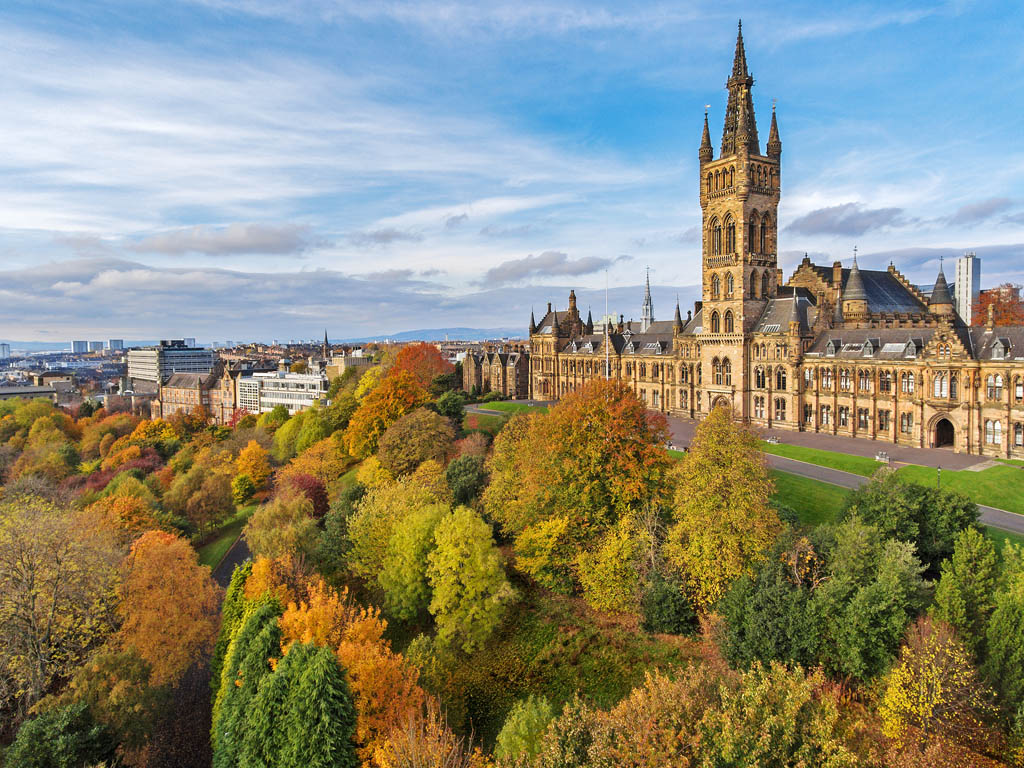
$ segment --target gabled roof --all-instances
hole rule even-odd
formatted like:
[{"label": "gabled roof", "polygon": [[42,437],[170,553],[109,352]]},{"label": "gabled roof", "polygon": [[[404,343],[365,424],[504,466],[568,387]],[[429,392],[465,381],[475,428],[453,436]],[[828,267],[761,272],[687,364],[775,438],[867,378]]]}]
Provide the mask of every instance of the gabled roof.
[{"label": "gabled roof", "polygon": [[[889,270],[876,270],[858,269],[861,284],[871,313],[923,313],[928,308]],[[814,271],[830,286],[833,282],[833,268],[829,266],[813,265]],[[851,271],[845,267],[842,271],[843,289],[843,299],[852,299],[846,289]]]}]

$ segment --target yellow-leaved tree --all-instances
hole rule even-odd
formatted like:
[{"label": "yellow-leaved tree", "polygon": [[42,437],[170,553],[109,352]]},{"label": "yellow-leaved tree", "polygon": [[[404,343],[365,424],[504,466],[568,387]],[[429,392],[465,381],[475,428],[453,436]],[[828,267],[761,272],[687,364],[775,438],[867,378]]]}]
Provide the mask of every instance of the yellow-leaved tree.
[{"label": "yellow-leaved tree", "polygon": [[733,580],[750,571],[772,545],[781,527],[781,522],[769,503],[774,488],[754,431],[733,421],[731,410],[720,407],[714,409],[698,427],[690,449],[675,471],[676,491],[672,513],[675,521],[669,531],[665,549],[668,560],[685,574],[696,609],[707,611],[722,597]]},{"label": "yellow-leaved tree", "polygon": [[240,451],[236,461],[237,474],[248,476],[257,491],[264,489],[271,471],[268,452],[256,440],[250,440],[246,446]]}]

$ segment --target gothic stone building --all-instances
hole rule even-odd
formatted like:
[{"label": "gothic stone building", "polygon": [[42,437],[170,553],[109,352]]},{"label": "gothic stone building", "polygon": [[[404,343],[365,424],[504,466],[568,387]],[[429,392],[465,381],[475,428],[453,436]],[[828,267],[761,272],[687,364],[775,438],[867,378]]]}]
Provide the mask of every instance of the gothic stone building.
[{"label": "gothic stone building", "polygon": [[488,349],[482,352],[468,352],[462,363],[463,389],[468,392],[476,392],[482,394],[494,391],[512,399],[524,399],[528,397],[529,385],[529,353],[519,346],[513,346],[508,348]]},{"label": "gothic stone building", "polygon": [[885,270],[860,269],[855,256],[850,268],[815,265],[806,257],[786,283],[776,261],[781,146],[774,108],[765,153],[761,153],[751,94],[752,85],[740,32],[737,40],[720,153],[714,157],[706,115],[699,153],[699,198],[703,216],[702,299],[684,319],[677,304],[673,320],[655,321],[648,284],[640,323],[619,321],[595,328],[591,318],[582,321],[571,291],[567,311],[549,309],[538,324],[531,313],[530,397],[556,400],[594,378],[607,376],[626,382],[651,409],[695,419],[717,406],[730,407],[738,418],[759,426],[851,436],[921,447],[951,447],[960,452],[1024,458],[1024,328],[987,325],[968,328],[956,313],[942,268],[927,298],[892,265]]}]

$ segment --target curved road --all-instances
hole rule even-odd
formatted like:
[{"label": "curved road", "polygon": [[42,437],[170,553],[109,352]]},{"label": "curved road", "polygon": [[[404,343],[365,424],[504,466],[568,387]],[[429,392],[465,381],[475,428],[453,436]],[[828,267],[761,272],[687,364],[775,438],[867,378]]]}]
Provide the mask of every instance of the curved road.
[{"label": "curved road", "polygon": [[[868,482],[870,478],[838,470],[765,453],[768,464],[774,469],[847,488],[854,489]],[[985,525],[1018,534],[1024,535],[1024,516],[984,505],[978,505],[980,512],[980,521]]]}]

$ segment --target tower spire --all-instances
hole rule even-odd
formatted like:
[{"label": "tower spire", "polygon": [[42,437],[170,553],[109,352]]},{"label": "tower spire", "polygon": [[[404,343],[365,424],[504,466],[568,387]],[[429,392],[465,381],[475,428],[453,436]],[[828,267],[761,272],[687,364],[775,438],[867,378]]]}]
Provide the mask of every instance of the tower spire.
[{"label": "tower spire", "polygon": [[713,159],[713,149],[710,138],[710,134],[708,120],[708,106],[705,107],[703,130],[701,143],[699,151],[699,159],[701,164],[709,162]]},{"label": "tower spire", "polygon": [[777,159],[781,155],[782,145],[779,135],[776,117],[776,106],[773,100],[772,109],[772,116],[769,136],[767,146],[767,153],[769,157]]},{"label": "tower spire", "polygon": [[674,330],[678,333],[682,332],[684,327],[681,316],[678,293],[677,295],[677,300],[675,308],[674,317]]},{"label": "tower spire", "polygon": [[726,86],[729,92],[720,156],[732,155],[745,148],[751,154],[759,154],[759,143],[751,93],[754,80],[748,72],[742,35],[742,24],[740,20],[732,73],[727,82]]},{"label": "tower spire", "polygon": [[653,305],[651,297],[649,277],[649,266],[647,268],[645,294],[642,308],[641,327],[641,332],[646,332],[653,322]]},{"label": "tower spire", "polygon": [[326,361],[328,357],[329,342],[326,328],[325,328],[323,345],[322,354],[324,360]]},{"label": "tower spire", "polygon": [[535,334],[537,329],[533,308],[531,306],[530,324],[529,328],[529,332],[531,336]]}]

